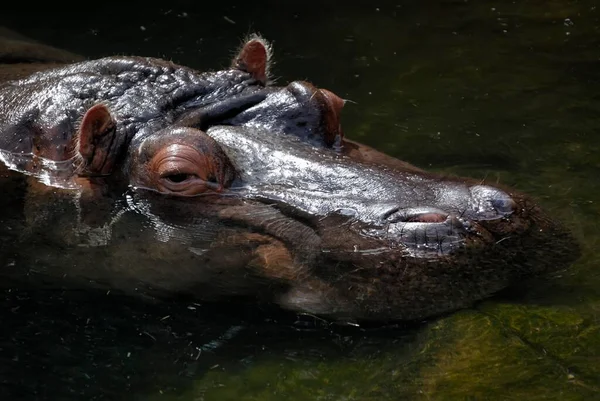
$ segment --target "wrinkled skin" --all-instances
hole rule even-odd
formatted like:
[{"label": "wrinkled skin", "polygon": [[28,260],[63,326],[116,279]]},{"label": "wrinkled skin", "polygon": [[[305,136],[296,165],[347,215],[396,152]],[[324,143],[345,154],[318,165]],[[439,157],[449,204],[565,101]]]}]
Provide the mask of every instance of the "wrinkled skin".
[{"label": "wrinkled skin", "polygon": [[[25,272],[18,265],[4,272],[9,284],[37,281],[53,287],[70,288],[93,287],[158,298],[176,296],[199,300],[230,299],[239,296],[336,319],[375,320],[417,319],[465,307],[523,278],[563,269],[578,256],[578,248],[568,231],[522,194],[470,179],[435,175],[343,138],[339,119],[344,102],[332,93],[302,81],[279,87],[268,84],[269,45],[258,37],[249,38],[228,70],[201,73],[160,60],[122,57],[83,62],[0,84],[0,157],[9,168],[31,176],[9,172],[3,183],[25,192],[25,226],[19,240],[34,250],[34,268]],[[26,189],[14,183],[24,179]]]}]

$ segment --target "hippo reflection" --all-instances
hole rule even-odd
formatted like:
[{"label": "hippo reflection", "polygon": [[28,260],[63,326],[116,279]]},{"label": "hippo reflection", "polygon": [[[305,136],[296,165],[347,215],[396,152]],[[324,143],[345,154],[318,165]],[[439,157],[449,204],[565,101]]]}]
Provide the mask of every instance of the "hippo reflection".
[{"label": "hippo reflection", "polygon": [[83,62],[61,67],[40,66],[41,72],[0,84],[0,159],[11,170],[0,183],[24,195],[24,224],[9,212],[3,219],[17,226],[19,234],[3,234],[18,242],[17,247],[4,245],[0,251],[26,263],[10,263],[4,274],[10,285],[42,284],[55,288],[93,287],[158,298],[175,296],[198,300],[230,299],[239,296],[262,302],[273,302],[291,310],[340,319],[377,320],[416,319],[464,307],[526,277],[565,268],[579,253],[571,234],[522,194],[470,179],[435,175],[343,138],[339,120],[344,101],[331,92],[300,81],[281,88],[268,83],[269,45],[260,37],[250,37],[227,70],[202,73],[161,60],[122,57]]}]

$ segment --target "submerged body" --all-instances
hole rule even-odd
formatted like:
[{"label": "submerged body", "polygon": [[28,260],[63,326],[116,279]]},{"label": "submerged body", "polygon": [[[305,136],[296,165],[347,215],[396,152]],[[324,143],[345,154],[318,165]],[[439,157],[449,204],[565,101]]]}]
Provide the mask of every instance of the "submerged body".
[{"label": "submerged body", "polygon": [[22,194],[24,219],[2,215],[5,226],[13,224],[18,235],[3,233],[20,245],[2,245],[0,255],[17,255],[4,274],[12,284],[35,283],[64,288],[94,287],[153,297],[188,297],[199,301],[238,297],[276,303],[287,309],[341,319],[376,320],[417,319],[464,307],[526,277],[563,269],[578,256],[577,245],[567,230],[520,193],[469,179],[431,174],[365,146],[344,139],[339,122],[343,101],[332,93],[300,81],[281,88],[268,83],[269,46],[255,36],[245,43],[229,70],[201,73],[160,60],[136,58],[113,58],[74,64],[0,84],[0,158],[11,171],[0,183]]}]

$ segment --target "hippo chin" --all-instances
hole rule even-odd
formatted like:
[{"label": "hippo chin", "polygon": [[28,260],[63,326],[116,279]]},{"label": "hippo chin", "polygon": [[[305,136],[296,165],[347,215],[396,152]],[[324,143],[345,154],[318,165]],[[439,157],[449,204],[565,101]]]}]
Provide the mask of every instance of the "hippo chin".
[{"label": "hippo chin", "polygon": [[[125,57],[86,61],[64,66],[40,67],[41,72],[0,83],[0,159],[10,171],[0,184],[21,188],[25,202],[16,248],[0,248],[0,253],[15,254],[26,264],[33,260],[28,249],[36,249],[35,268],[16,265],[2,272],[11,285],[45,285],[54,288],[94,287],[159,298],[176,296],[205,301],[238,297],[275,303],[287,309],[338,319],[379,320],[417,319],[465,307],[527,277],[562,270],[578,256],[578,247],[570,233],[521,193],[469,179],[432,174],[343,137],[339,118],[345,101],[328,91],[299,80],[281,88],[268,82],[269,44],[257,36],[248,39],[227,70],[202,73],[161,60]],[[0,217],[11,222],[12,212]]]}]

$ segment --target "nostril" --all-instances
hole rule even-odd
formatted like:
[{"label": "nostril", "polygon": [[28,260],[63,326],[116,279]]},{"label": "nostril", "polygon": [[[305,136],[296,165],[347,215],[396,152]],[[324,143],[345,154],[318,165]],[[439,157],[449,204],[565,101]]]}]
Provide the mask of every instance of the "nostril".
[{"label": "nostril", "polygon": [[515,210],[516,204],[514,200],[509,197],[505,198],[496,198],[491,200],[491,203],[494,208],[497,211],[501,213],[507,214],[511,213]]},{"label": "nostril", "polygon": [[441,223],[447,220],[448,216],[447,214],[435,213],[425,213],[423,214],[422,214],[410,217],[407,221],[410,222],[435,223]]},{"label": "nostril", "polygon": [[387,218],[380,228],[364,231],[368,235],[382,237],[394,244],[402,244],[403,248],[409,255],[417,257],[426,257],[443,254],[448,254],[463,246],[468,235],[468,226],[462,221],[456,217],[439,209],[428,207],[415,207],[417,208],[396,209],[384,214]]},{"label": "nostril", "polygon": [[449,218],[449,214],[441,210],[433,208],[413,208],[401,209],[395,208],[385,213],[382,217],[383,220],[389,223],[408,222],[433,223],[440,223],[444,222]]},{"label": "nostril", "polygon": [[516,209],[516,202],[505,192],[493,187],[484,185],[475,185],[470,188],[471,198],[470,206],[481,219],[496,219],[510,214]]}]

